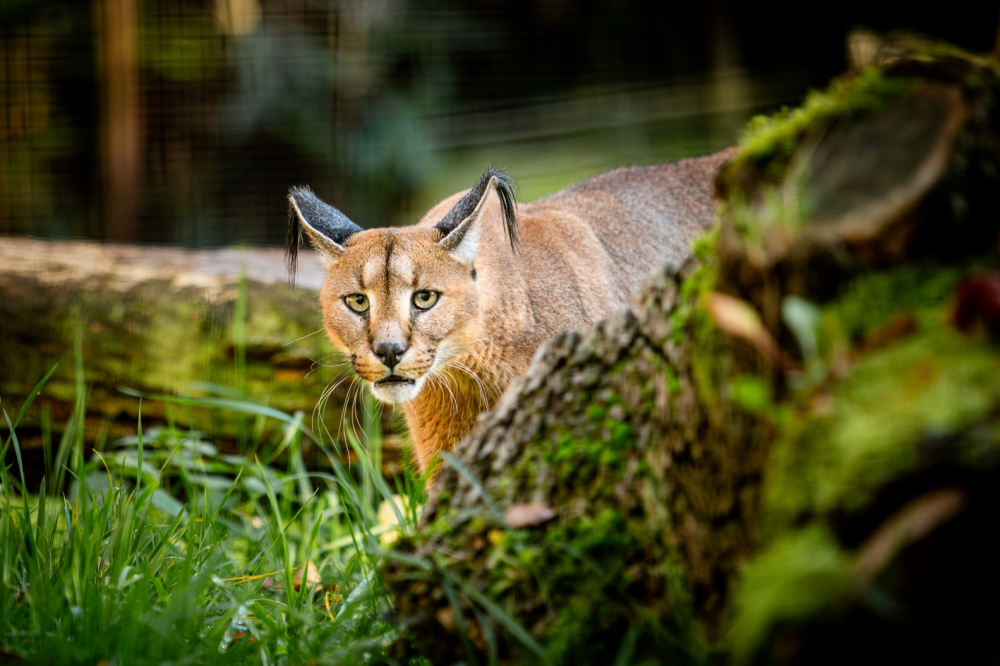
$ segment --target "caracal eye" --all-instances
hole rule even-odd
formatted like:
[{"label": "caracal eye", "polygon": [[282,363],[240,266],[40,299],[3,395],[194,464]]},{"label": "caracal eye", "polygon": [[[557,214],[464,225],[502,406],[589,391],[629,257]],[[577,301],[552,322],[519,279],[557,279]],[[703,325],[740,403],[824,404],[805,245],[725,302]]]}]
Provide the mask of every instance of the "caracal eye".
[{"label": "caracal eye", "polygon": [[369,303],[367,297],[363,294],[351,294],[345,297],[345,301],[350,309],[359,314],[367,311],[369,307]]},{"label": "caracal eye", "polygon": [[419,309],[426,310],[432,307],[436,302],[438,298],[438,293],[430,290],[424,290],[413,293],[413,304]]}]

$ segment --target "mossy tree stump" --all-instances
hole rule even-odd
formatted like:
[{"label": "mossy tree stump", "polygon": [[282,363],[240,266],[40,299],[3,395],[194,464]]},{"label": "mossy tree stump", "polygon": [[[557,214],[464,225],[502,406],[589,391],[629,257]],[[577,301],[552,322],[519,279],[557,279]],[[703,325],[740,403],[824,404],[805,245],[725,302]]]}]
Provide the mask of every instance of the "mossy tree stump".
[{"label": "mossy tree stump", "polygon": [[992,545],[1000,455],[1000,350],[978,323],[1000,330],[1000,278],[996,277],[1000,159],[997,64],[933,44],[898,44],[879,65],[847,75],[794,111],[755,121],[719,179],[720,223],[684,266],[668,267],[643,290],[632,309],[588,332],[564,334],[543,347],[529,371],[442,465],[421,533],[403,541],[385,573],[413,644],[437,664],[495,657],[506,663],[677,663],[714,661],[803,663],[950,656],[973,659],[996,654],[997,638],[986,628],[1000,619],[991,593],[1000,586]]}]

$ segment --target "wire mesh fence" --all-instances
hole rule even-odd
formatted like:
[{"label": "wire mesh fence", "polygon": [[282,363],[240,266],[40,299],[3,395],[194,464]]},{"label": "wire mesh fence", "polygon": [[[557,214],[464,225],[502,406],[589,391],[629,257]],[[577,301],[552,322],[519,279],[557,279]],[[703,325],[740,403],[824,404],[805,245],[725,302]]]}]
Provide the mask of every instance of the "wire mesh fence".
[{"label": "wire mesh fence", "polygon": [[234,1],[206,5],[175,0],[136,3],[129,0],[103,0],[98,3],[55,6],[3,27],[0,63],[0,231],[41,235],[102,237],[201,245],[242,240],[268,244],[280,240],[284,190],[289,183],[326,176],[334,150],[335,100],[328,81],[330,68],[322,42],[330,26],[325,12],[300,3]]},{"label": "wire mesh fence", "polygon": [[436,200],[471,185],[486,162],[509,167],[528,200],[615,165],[650,162],[704,152],[732,143],[751,114],[799,101],[811,82],[822,83],[841,69],[844,32],[853,19],[845,4],[822,26],[789,33],[773,26],[764,14],[724,0],[697,6],[586,0],[577,3],[443,0],[0,0],[0,233],[204,245],[281,243],[287,187],[307,183],[364,227],[411,223]]}]

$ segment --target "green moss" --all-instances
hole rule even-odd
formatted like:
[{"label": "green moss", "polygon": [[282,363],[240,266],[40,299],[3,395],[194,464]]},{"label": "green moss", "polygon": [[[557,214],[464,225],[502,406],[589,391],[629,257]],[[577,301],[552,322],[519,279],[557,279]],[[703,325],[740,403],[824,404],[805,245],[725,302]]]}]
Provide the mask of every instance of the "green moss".
[{"label": "green moss", "polygon": [[[960,334],[947,322],[957,284],[971,268],[966,266],[913,265],[861,276],[848,284],[836,298],[822,306],[819,332],[820,355],[828,366],[839,368],[821,383],[803,388],[786,401],[767,408],[781,434],[773,446],[764,479],[762,520],[765,548],[748,563],[734,594],[734,621],[727,640],[735,663],[766,662],[770,655],[759,653],[779,631],[825,621],[854,600],[866,584],[854,576],[855,553],[844,549],[826,527],[834,515],[841,519],[862,513],[885,486],[922,470],[932,457],[946,456],[949,464],[976,466],[1000,449],[1000,431],[995,424],[1000,401],[1000,351],[988,338]],[[734,401],[748,408],[746,390],[734,380],[729,387]]]},{"label": "green moss", "polygon": [[770,407],[772,398],[771,385],[765,380],[759,377],[751,375],[741,375],[732,379],[729,384],[730,398],[736,406],[752,413],[763,413]]},{"label": "green moss", "polygon": [[[907,472],[917,464],[920,444],[927,439],[957,436],[982,419],[1000,404],[1000,378],[997,349],[985,340],[966,337],[941,323],[928,325],[910,337],[867,355],[852,369],[849,378],[834,387],[826,399],[825,415],[817,417],[804,407],[792,421],[784,439],[774,447],[764,495],[772,527],[788,526],[799,516],[841,509],[850,511],[862,507],[884,483]],[[1000,448],[1000,438],[995,437],[989,445]]]},{"label": "green moss", "polygon": [[466,529],[469,534],[479,534],[484,532],[490,524],[481,517],[477,517],[471,520]]},{"label": "green moss", "polygon": [[[565,481],[571,478],[578,482],[585,481],[597,475],[599,467],[604,472],[612,470],[620,470],[624,459],[623,450],[634,447],[635,439],[634,431],[629,424],[606,418],[599,424],[595,424],[597,431],[585,434],[563,431],[556,434],[556,446],[543,450],[540,456],[540,461],[553,467],[559,480]],[[527,456],[521,462],[521,466],[530,465],[531,458]]]},{"label": "green moss", "polygon": [[[692,375],[699,399],[710,411],[717,410],[719,404],[718,387],[724,384],[729,357],[727,341],[723,338],[715,324],[708,315],[705,306],[708,297],[715,289],[718,279],[716,252],[719,241],[719,228],[717,224],[695,241],[696,255],[701,260],[696,269],[680,283],[676,306],[671,314],[671,337],[674,344],[688,346],[692,368]],[[680,383],[673,370],[664,364],[670,390],[675,394],[680,392]]]},{"label": "green moss", "polygon": [[665,370],[665,374],[668,388],[671,395],[674,396],[679,395],[681,391],[681,382],[675,370],[668,365]]},{"label": "green moss", "polygon": [[753,560],[744,573],[734,595],[735,620],[727,639],[735,664],[749,663],[774,629],[783,624],[807,621],[831,609],[839,599],[851,593],[851,560],[839,547],[830,533],[821,527],[814,526],[788,535],[773,543]]},{"label": "green moss", "polygon": [[[768,658],[758,652],[780,631],[827,620],[855,599],[864,584],[854,577],[854,553],[844,549],[826,527],[831,515],[857,515],[887,485],[922,469],[928,442],[948,442],[946,449],[934,448],[954,465],[980,465],[983,454],[1000,451],[1000,430],[993,425],[1000,402],[1000,352],[988,339],[960,334],[947,323],[955,286],[968,267],[911,266],[863,276],[850,284],[838,298],[822,307],[821,347],[840,347],[843,361],[847,349],[853,349],[849,367],[840,369],[842,375],[794,396],[791,402],[770,408],[787,416],[774,422],[783,433],[772,449],[763,491],[763,533],[774,540],[749,562],[734,593],[735,618],[727,639],[736,665]],[[915,324],[873,346],[870,336],[904,314],[912,315]]]},{"label": "green moss", "polygon": [[843,335],[852,344],[861,341],[864,336],[888,323],[902,313],[910,313],[922,319],[929,316],[933,320],[939,318],[941,308],[949,303],[962,276],[968,271],[967,267],[945,267],[930,265],[910,265],[887,271],[865,275],[851,282],[835,300],[823,308],[823,316],[820,326],[820,335],[827,337],[827,346],[831,336]]},{"label": "green moss", "polygon": [[667,648],[680,652],[676,663],[691,663],[701,647],[690,640],[696,633],[664,620],[636,612],[657,597],[683,619],[692,617],[680,568],[635,566],[641,548],[657,549],[665,560],[670,558],[664,546],[657,538],[639,538],[630,528],[629,523],[615,507],[597,502],[592,510],[583,515],[554,525],[548,531],[512,530],[505,532],[488,559],[492,577],[488,592],[497,600],[540,600],[546,610],[539,626],[544,626],[544,644],[547,654],[554,663],[608,663],[619,650],[625,630],[631,625],[639,635],[637,644],[663,651],[663,636],[668,634],[673,644]]},{"label": "green moss", "polygon": [[[692,252],[695,259],[702,264],[714,262],[719,238],[719,225],[715,224],[695,239],[692,244]],[[718,203],[715,218],[717,220],[723,219],[726,208],[725,203]]]},{"label": "green moss", "polygon": [[[672,341],[676,344],[682,344],[694,328],[696,332],[702,330],[707,318],[703,307],[705,300],[715,287],[717,280],[717,261],[713,258],[700,263],[691,275],[682,281],[679,286],[676,308],[671,314]],[[706,234],[706,242],[711,243],[713,248],[718,244],[718,233],[714,229]]]}]

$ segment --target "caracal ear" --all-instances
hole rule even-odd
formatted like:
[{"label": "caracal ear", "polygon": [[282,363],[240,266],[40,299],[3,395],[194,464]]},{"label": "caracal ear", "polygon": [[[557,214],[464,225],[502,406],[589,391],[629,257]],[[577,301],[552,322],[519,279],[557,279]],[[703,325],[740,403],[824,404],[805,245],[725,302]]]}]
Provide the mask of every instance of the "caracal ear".
[{"label": "caracal ear", "polygon": [[435,227],[441,232],[443,237],[439,242],[442,247],[458,260],[471,265],[478,247],[481,229],[480,224],[491,189],[496,190],[501,206],[505,231],[510,242],[512,250],[516,251],[519,245],[516,217],[516,203],[513,190],[514,182],[503,172],[490,166],[483,174],[477,183]]},{"label": "caracal ear", "polygon": [[320,254],[321,259],[326,266],[332,263],[345,251],[343,245],[350,236],[362,230],[337,209],[320,200],[307,186],[291,187],[288,194],[289,206],[289,221],[286,239],[286,261],[288,265],[290,281],[294,284],[294,276],[296,267],[298,248],[301,243],[303,230],[308,235],[312,244]]}]

